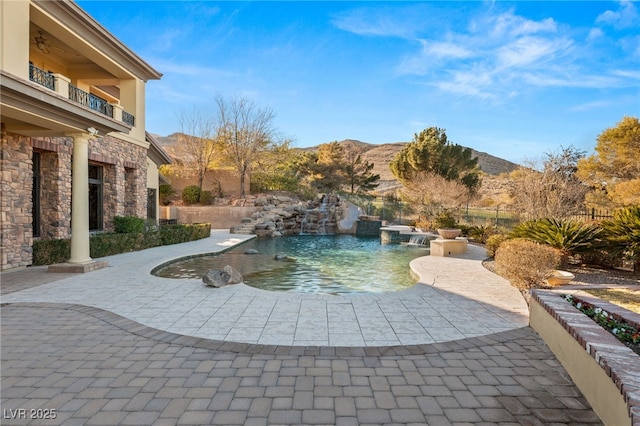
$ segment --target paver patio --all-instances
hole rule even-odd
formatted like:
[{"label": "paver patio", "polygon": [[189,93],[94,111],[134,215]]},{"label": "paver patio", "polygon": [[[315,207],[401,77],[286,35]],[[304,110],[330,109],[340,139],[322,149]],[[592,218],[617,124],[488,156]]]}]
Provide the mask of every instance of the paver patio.
[{"label": "paver patio", "polygon": [[[36,287],[20,283],[20,272],[2,273],[2,424],[354,424],[601,424],[596,415],[541,339],[526,324],[526,312],[519,301],[504,295],[491,273],[472,275],[478,265],[477,252],[460,259],[445,258],[451,268],[437,270],[427,257],[416,260],[412,266],[420,272],[423,283],[409,291],[391,295],[346,297],[275,295],[241,286],[218,291],[187,280],[166,280],[148,275],[148,270],[165,259],[235,243],[228,234],[216,234],[211,240],[164,248],[163,256],[145,251],[108,258],[111,268],[82,276],[68,276],[41,286],[37,269],[22,272]],[[235,320],[222,340],[207,335],[223,317],[214,317],[220,311]],[[56,420],[30,420],[30,409],[48,409],[56,411]],[[145,309],[172,320],[153,322],[140,316]],[[207,290],[207,308],[192,304]],[[311,321],[316,315],[326,318],[324,330]],[[223,303],[216,307],[211,293],[224,294]],[[249,336],[239,323],[261,331]],[[289,336],[293,330],[293,341],[275,341],[275,336]],[[271,307],[266,322],[259,314],[266,307]],[[23,412],[28,419],[6,418]],[[193,310],[200,314],[185,318]]]}]

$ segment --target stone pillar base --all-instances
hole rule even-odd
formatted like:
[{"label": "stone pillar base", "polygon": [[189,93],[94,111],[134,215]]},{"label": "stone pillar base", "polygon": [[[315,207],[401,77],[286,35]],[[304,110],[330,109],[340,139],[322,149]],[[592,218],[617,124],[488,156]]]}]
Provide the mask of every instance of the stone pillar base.
[{"label": "stone pillar base", "polygon": [[91,272],[95,270],[101,269],[108,266],[108,261],[92,261],[87,263],[81,264],[64,263],[51,265],[48,266],[48,272],[59,273],[86,273]]},{"label": "stone pillar base", "polygon": [[435,256],[446,256],[458,254],[462,254],[466,253],[467,249],[467,239],[437,239],[430,241],[430,255]]}]

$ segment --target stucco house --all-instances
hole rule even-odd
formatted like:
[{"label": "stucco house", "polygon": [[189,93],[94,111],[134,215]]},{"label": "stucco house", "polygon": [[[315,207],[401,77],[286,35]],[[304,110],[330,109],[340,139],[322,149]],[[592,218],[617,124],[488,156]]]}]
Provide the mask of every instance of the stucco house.
[{"label": "stucco house", "polygon": [[1,270],[25,266],[32,264],[32,247],[34,239],[71,238],[71,265],[86,265],[92,263],[89,253],[90,232],[113,230],[113,217],[128,215],[157,218],[158,206],[158,165],[171,161],[145,130],[145,86],[147,81],[161,79],[161,74],[133,52],[72,1],[24,0],[0,0],[0,100],[2,149],[1,154]]}]

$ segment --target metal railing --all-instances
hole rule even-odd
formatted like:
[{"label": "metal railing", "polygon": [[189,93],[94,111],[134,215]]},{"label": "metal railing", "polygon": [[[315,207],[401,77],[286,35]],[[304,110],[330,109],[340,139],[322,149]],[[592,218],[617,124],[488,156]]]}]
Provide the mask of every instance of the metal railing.
[{"label": "metal railing", "polygon": [[[114,118],[114,107],[108,101],[90,93],[86,92],[69,83],[69,92],[68,96],[71,101],[78,103],[109,117]],[[30,63],[29,66],[29,80],[41,85],[51,90],[56,90],[55,83],[56,77],[51,73],[43,70]],[[135,116],[122,110],[122,122],[135,127]]]},{"label": "metal railing", "polygon": [[32,64],[29,64],[29,80],[41,85],[51,90],[55,90],[55,77],[50,73],[38,68]]},{"label": "metal railing", "polygon": [[127,113],[126,111],[122,111],[122,121],[125,123],[130,125],[131,126],[135,126],[135,117],[131,114]]},{"label": "metal railing", "polygon": [[112,118],[113,118],[113,106],[108,103],[107,101],[92,94],[84,91],[75,86],[69,84],[69,99],[73,101],[83,105],[93,110],[101,113]]}]

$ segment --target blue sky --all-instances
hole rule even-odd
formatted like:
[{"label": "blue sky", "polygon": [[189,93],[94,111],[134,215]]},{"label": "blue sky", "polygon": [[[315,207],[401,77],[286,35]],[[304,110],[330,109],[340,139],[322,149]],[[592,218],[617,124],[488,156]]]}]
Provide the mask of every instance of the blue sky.
[{"label": "blue sky", "polygon": [[445,129],[450,141],[516,162],[532,159],[571,145],[592,153],[599,132],[616,125],[625,115],[640,117],[640,4],[636,2],[564,1],[473,2],[451,1],[427,2],[339,2],[78,1],[78,4],[164,76],[147,84],[147,131],[165,136],[180,130],[178,114],[195,110],[215,112],[215,95],[245,97],[276,112],[275,126],[281,135],[301,147],[349,138],[377,144],[412,140],[414,134],[432,125]]}]

